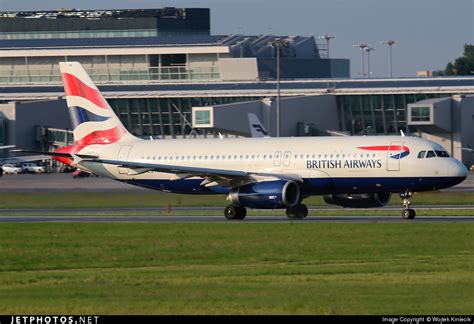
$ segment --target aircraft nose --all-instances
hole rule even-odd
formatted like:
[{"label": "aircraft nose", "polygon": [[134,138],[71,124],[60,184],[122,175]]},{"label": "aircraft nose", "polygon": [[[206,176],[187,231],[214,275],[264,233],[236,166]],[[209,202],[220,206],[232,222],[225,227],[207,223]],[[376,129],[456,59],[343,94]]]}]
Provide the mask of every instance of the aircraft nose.
[{"label": "aircraft nose", "polygon": [[463,178],[462,179],[461,181],[465,179],[467,177],[468,173],[468,171],[464,164],[459,161],[455,159],[454,158],[449,168],[449,172],[451,176],[459,178]]}]

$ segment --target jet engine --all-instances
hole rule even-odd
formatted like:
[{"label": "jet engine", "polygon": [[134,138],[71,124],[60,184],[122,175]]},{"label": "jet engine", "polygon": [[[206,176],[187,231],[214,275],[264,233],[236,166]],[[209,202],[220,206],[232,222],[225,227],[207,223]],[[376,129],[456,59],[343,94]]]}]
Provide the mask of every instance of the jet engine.
[{"label": "jet engine", "polygon": [[252,208],[263,209],[283,208],[298,205],[300,198],[300,192],[298,184],[292,181],[278,180],[273,181],[263,181],[250,184],[235,188],[229,193],[229,198],[233,204]]},{"label": "jet engine", "polygon": [[391,192],[385,192],[381,193],[376,193],[354,194],[340,194],[324,195],[324,201],[329,204],[340,205],[338,206],[353,208],[369,208],[382,207],[388,204],[390,200],[391,196]]}]

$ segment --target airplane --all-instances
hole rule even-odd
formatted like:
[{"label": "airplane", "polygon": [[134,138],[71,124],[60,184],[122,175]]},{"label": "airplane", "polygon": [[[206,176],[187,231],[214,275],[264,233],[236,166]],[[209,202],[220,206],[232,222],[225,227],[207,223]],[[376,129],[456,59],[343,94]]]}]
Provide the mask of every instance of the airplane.
[{"label": "airplane", "polygon": [[254,138],[266,137],[270,137],[268,132],[255,114],[251,113],[246,114],[248,115],[249,126],[251,133],[251,137]]},{"label": "airplane", "polygon": [[79,62],[59,62],[68,107],[74,130],[74,145],[59,148],[48,154],[58,161],[98,175],[134,185],[169,192],[187,194],[225,194],[229,203],[223,211],[228,220],[245,219],[248,208],[263,209],[285,209],[289,219],[304,219],[308,214],[308,208],[301,202],[311,195],[323,195],[325,202],[345,207],[360,208],[382,207],[388,203],[393,193],[399,193],[403,201],[402,218],[415,219],[415,210],[410,208],[410,199],[414,192],[428,191],[450,187],[460,183],[467,177],[467,169],[461,162],[449,156],[445,149],[436,143],[415,137],[403,136],[306,137],[275,138],[267,137],[256,138],[145,140],[137,138],[128,132]]}]

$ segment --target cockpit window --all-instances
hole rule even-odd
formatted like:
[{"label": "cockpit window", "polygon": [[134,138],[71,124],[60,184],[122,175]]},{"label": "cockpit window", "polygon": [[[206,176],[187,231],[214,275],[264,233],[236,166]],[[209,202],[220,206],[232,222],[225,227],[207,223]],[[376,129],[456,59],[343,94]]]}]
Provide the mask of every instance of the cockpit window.
[{"label": "cockpit window", "polygon": [[437,150],[435,151],[437,156],[440,157],[446,158],[450,156],[449,155],[446,151],[441,150]]},{"label": "cockpit window", "polygon": [[424,158],[426,153],[426,151],[420,151],[418,155],[418,158]]},{"label": "cockpit window", "polygon": [[434,151],[428,151],[426,155],[426,158],[432,158],[436,156]]}]

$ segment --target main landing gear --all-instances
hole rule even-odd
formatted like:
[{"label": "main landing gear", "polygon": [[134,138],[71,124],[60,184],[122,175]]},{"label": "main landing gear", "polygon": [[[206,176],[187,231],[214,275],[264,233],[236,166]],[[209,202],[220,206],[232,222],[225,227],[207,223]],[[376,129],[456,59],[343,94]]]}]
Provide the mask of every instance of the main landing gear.
[{"label": "main landing gear", "polygon": [[286,208],[286,213],[288,218],[292,220],[298,220],[306,218],[308,214],[308,209],[306,205],[302,204],[297,204],[297,205],[290,207]]},{"label": "main landing gear", "polygon": [[229,220],[242,220],[246,217],[247,213],[247,209],[243,206],[231,204],[226,207],[224,211],[225,217]]},{"label": "main landing gear", "polygon": [[[227,220],[242,220],[247,216],[247,211],[245,207],[239,205],[231,204],[226,207],[224,211],[224,214]],[[302,204],[298,204],[294,206],[286,208],[286,213],[288,218],[292,220],[298,220],[306,218],[308,214],[308,209],[306,205]]]},{"label": "main landing gear", "polygon": [[403,205],[404,209],[402,211],[402,215],[403,219],[405,219],[410,220],[415,218],[416,214],[415,210],[409,208],[410,204],[410,198],[412,197],[413,193],[414,192],[406,191],[401,193],[400,194],[400,198],[404,199],[403,200]]}]

